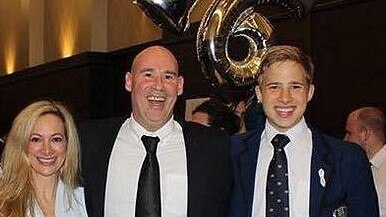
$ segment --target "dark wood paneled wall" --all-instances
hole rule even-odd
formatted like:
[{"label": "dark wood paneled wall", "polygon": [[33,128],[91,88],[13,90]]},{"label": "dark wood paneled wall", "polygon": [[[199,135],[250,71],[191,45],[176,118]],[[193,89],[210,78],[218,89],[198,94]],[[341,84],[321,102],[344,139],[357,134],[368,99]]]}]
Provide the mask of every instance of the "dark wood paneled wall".
[{"label": "dark wood paneled wall", "polygon": [[[272,20],[276,30],[271,44],[290,44],[302,47],[312,55],[316,68],[316,90],[315,97],[311,103],[308,111],[310,119],[316,122],[321,129],[336,136],[342,136],[344,132],[344,123],[347,113],[358,106],[367,105],[376,105],[385,111],[386,105],[386,56],[383,51],[386,51],[386,20],[385,15],[386,1],[382,0],[352,1],[345,0],[325,1],[320,0],[308,18],[297,22],[288,19]],[[65,102],[72,110],[77,120],[81,121],[94,118],[127,115],[130,110],[129,95],[124,88],[124,74],[128,71],[135,54],[143,48],[153,44],[162,44],[169,48],[175,53],[181,64],[181,71],[185,78],[185,86],[184,93],[177,103],[176,113],[183,117],[185,103],[185,99],[208,96],[210,90],[209,83],[205,81],[196,58],[195,45],[195,24],[190,32],[182,36],[176,36],[165,34],[163,40],[115,51],[110,53],[86,53],[17,72],[7,76],[0,77],[0,134],[6,133],[15,115],[28,103],[41,98],[48,97]]]},{"label": "dark wood paneled wall", "polygon": [[311,107],[312,117],[322,128],[329,132],[338,136],[343,136],[345,121],[347,114],[358,107],[367,105],[376,106],[386,111],[386,39],[386,1],[380,0],[374,0],[370,1],[361,1],[355,4],[342,5],[332,8],[318,10],[313,13],[310,25],[310,33],[311,54],[314,60],[316,68],[316,81],[317,85],[316,96]]},{"label": "dark wood paneled wall", "polygon": [[116,73],[111,71],[110,63],[106,54],[102,53],[84,53],[79,55],[20,71],[7,76],[0,77],[0,128],[1,134],[6,133],[10,126],[12,120],[19,111],[28,104],[36,100],[49,98],[50,99],[62,101],[67,104],[77,118],[80,120],[107,116],[115,113],[114,103],[114,99],[117,86],[116,83]]}]

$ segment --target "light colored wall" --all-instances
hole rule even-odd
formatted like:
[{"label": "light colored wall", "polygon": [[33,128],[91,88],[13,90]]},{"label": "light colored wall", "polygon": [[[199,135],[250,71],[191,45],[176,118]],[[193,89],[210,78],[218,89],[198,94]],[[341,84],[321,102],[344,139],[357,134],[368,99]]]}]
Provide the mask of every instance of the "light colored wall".
[{"label": "light colored wall", "polygon": [[[15,71],[52,61],[68,56],[88,51],[95,51],[108,52],[155,40],[161,39],[163,30],[157,26],[130,0],[11,0],[0,0],[0,75],[5,74],[7,65],[13,65],[10,70]],[[211,0],[200,0],[191,16],[191,22],[198,22]]]},{"label": "light colored wall", "polygon": [[162,30],[158,26],[154,25],[148,17],[136,6],[131,1],[127,0],[109,0],[108,25],[108,46],[110,51],[142,43],[159,39],[162,37]]},{"label": "light colored wall", "polygon": [[[161,39],[163,30],[157,26],[140,10],[138,6],[134,5],[132,1],[128,0],[109,0],[108,29],[108,48],[110,51],[122,48],[129,47],[134,45],[156,40]],[[198,0],[198,1],[190,17],[190,22],[199,22],[212,0]]]},{"label": "light colored wall", "polygon": [[29,30],[29,66],[33,66],[38,65],[44,63],[45,59],[45,50],[44,31],[45,7],[44,0],[33,0],[33,4],[29,4],[29,17],[32,18],[28,20]]},{"label": "light colored wall", "polygon": [[50,61],[58,59],[90,50],[91,46],[91,27],[90,23],[91,7],[91,0],[54,0],[56,1],[45,0],[45,23],[44,30],[45,52],[45,60]]},{"label": "light colored wall", "polygon": [[103,52],[108,50],[108,0],[95,0],[92,2],[91,11],[91,51],[101,51]]},{"label": "light colored wall", "polygon": [[27,8],[29,1],[25,0],[16,1],[12,0],[0,0],[0,74],[6,74],[8,70],[13,71],[18,70],[28,66],[28,26],[25,22],[28,18]]}]

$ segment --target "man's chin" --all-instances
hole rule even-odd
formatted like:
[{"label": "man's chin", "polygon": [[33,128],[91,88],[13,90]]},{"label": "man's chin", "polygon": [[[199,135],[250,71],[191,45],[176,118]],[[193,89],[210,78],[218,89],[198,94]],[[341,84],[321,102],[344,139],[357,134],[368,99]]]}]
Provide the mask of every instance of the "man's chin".
[{"label": "man's chin", "polygon": [[294,126],[296,125],[295,121],[291,120],[280,120],[282,121],[278,121],[272,126],[275,126],[276,130],[281,131],[279,132],[284,132],[290,129]]}]

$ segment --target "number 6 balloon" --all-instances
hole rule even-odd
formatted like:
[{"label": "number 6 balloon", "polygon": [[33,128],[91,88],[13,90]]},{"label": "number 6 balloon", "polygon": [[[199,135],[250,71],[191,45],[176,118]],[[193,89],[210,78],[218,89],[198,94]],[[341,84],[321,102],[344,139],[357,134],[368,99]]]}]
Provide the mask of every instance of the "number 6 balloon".
[{"label": "number 6 balloon", "polygon": [[[197,55],[203,73],[213,86],[220,85],[224,83],[230,83],[237,86],[244,86],[253,85],[256,81],[257,73],[262,59],[269,45],[269,40],[274,29],[264,14],[273,10],[280,9],[294,18],[299,19],[309,12],[316,0],[214,0],[209,6],[203,17],[198,30],[196,43],[197,49]],[[167,30],[176,33],[181,33],[189,28],[189,16],[198,0],[135,0],[134,2],[151,18],[154,23]],[[228,50],[229,39],[239,37],[244,38],[249,43],[246,57],[241,60],[233,60],[230,56]]]}]

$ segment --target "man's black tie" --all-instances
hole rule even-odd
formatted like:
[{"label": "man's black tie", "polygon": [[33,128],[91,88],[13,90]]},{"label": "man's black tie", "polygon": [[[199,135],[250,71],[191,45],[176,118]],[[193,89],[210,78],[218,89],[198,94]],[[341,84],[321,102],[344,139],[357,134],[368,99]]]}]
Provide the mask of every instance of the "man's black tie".
[{"label": "man's black tie", "polygon": [[291,140],[285,135],[281,134],[277,134],[272,140],[271,142],[274,148],[274,154],[270,163],[267,176],[266,197],[266,217],[289,217],[289,202],[288,179],[288,173],[287,160],[284,148]]},{"label": "man's black tie", "polygon": [[147,151],[145,159],[142,166],[139,178],[137,194],[135,216],[138,217],[161,217],[161,212],[160,189],[160,177],[159,166],[156,154],[157,145],[160,140],[158,137],[152,137],[143,135],[141,139]]}]

